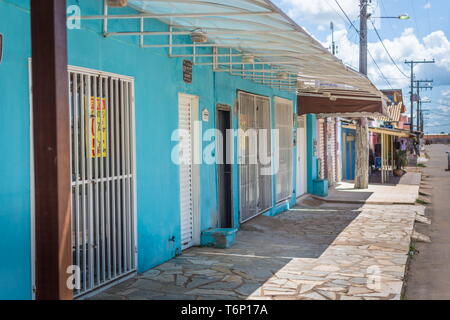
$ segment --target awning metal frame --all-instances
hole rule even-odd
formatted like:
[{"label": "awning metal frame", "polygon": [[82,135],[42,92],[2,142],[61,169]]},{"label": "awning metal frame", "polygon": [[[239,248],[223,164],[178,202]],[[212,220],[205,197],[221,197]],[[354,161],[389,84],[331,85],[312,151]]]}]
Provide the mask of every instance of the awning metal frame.
[{"label": "awning metal frame", "polygon": [[[350,92],[355,95],[370,93],[381,98],[381,93],[370,81],[367,77],[346,66],[269,0],[147,0],[129,0],[128,7],[137,11],[130,14],[110,14],[107,1],[103,0],[103,11],[101,15],[82,16],[81,20],[103,20],[103,36],[110,37],[135,36],[139,38],[139,43],[142,48],[168,48],[169,56],[191,58],[195,65],[212,66],[217,73],[228,68],[228,72],[286,90],[300,92],[311,90],[336,90]],[[139,30],[110,31],[109,21],[139,19]],[[175,38],[188,36],[196,30],[206,34],[208,38],[207,43],[176,43]],[[146,30],[146,19],[157,19],[168,25],[168,31]],[[167,43],[147,43],[146,38],[167,37]],[[255,63],[244,62],[241,57],[252,54]],[[279,72],[288,73],[286,85],[286,76],[276,79]],[[207,53],[199,48],[211,48],[212,53]],[[177,49],[185,49],[180,54]],[[264,71],[256,66],[264,66]],[[186,54],[186,49],[192,50]]]}]

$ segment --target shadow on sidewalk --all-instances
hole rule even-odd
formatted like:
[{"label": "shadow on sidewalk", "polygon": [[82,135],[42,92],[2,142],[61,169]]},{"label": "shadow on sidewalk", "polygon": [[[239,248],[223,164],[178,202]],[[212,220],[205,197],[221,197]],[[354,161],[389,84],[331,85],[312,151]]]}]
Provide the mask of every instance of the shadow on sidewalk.
[{"label": "shadow on sidewalk", "polygon": [[236,243],[232,248],[224,250],[212,248],[201,248],[197,247],[186,250],[182,255],[147,272],[114,287],[94,297],[94,299],[234,299],[256,298],[262,295],[261,289],[264,284],[280,271],[285,272],[291,268],[289,263],[301,261],[309,262],[319,258],[338,236],[360,213],[359,206],[339,209],[316,207],[297,206],[275,217],[259,216],[242,225],[237,235]]}]

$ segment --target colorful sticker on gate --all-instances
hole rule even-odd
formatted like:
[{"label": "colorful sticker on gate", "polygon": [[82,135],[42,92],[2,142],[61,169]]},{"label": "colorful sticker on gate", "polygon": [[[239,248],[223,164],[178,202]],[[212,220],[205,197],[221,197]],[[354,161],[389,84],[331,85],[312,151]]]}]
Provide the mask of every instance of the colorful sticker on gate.
[{"label": "colorful sticker on gate", "polygon": [[106,98],[92,97],[90,98],[89,119],[89,137],[90,141],[91,153],[92,158],[107,158],[107,127],[106,104]]}]

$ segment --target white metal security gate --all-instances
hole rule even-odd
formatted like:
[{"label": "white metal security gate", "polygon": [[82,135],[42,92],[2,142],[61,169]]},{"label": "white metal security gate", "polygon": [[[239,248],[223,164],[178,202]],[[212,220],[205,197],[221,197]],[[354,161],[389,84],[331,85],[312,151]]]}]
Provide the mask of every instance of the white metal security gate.
[{"label": "white metal security gate", "polygon": [[326,155],[327,159],[326,164],[327,162],[327,172],[328,172],[327,176],[330,186],[333,186],[336,182],[336,129],[335,120],[329,118],[324,120],[327,122],[327,138]]},{"label": "white metal security gate", "polygon": [[[264,154],[264,160],[272,158],[271,147],[270,101],[268,97],[260,96],[240,91],[238,95],[239,117],[239,167],[240,189],[240,221],[244,222],[269,209],[272,205],[272,177],[270,173],[271,164],[261,160],[260,156]],[[265,136],[259,134],[260,129],[266,129],[266,135],[264,140],[260,139]]]},{"label": "white metal security gate", "polygon": [[307,153],[306,120],[306,116],[304,115],[298,117],[297,142],[297,170],[296,189],[296,193],[297,197],[304,195],[307,191]]},{"label": "white metal security gate", "polygon": [[275,100],[275,128],[278,129],[279,135],[279,144],[278,148],[279,152],[279,168],[276,174],[276,198],[277,202],[283,201],[291,197],[293,189],[293,142],[293,108],[292,101],[276,97]]},{"label": "white metal security gate", "polygon": [[324,119],[318,119],[319,128],[318,129],[319,134],[318,147],[319,168],[319,176],[322,180],[326,178],[325,167],[325,130]]},{"label": "white metal security gate", "polygon": [[134,135],[134,86],[132,78],[124,77],[90,70],[69,68],[70,86],[71,144],[72,199],[72,235],[74,264],[80,268],[81,276],[81,287],[73,292],[75,297],[85,294],[136,271],[135,202],[135,158]]},{"label": "white metal security gate", "polygon": [[182,250],[186,249],[194,245],[196,234],[195,226],[198,215],[198,175],[199,177],[198,166],[194,160],[194,154],[198,151],[194,142],[195,132],[194,123],[198,116],[198,98],[194,96],[179,94],[179,126],[180,164],[180,210],[181,240]]}]

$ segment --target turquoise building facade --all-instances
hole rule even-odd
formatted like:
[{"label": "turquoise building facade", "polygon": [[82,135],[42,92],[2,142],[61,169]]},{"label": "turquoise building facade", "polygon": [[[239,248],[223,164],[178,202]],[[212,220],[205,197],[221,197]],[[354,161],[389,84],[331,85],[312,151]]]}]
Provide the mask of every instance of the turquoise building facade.
[{"label": "turquoise building facade", "polygon": [[[169,58],[168,49],[140,48],[138,37],[102,37],[102,21],[82,21],[80,29],[68,30],[68,56],[70,65],[128,76],[134,78],[135,103],[137,239],[137,271],[142,272],[169,260],[181,252],[180,233],[179,167],[171,161],[171,154],[174,144],[171,140],[172,133],[178,126],[178,92],[199,96],[199,110],[208,110],[209,122],[203,122],[203,130],[216,128],[216,105],[221,104],[232,106],[232,128],[237,129],[239,125],[235,107],[238,90],[269,97],[271,102],[271,125],[275,127],[274,98],[279,97],[291,100],[293,105],[292,114],[297,112],[297,98],[295,93],[274,88],[224,72],[214,72],[210,66],[193,66],[192,84],[183,81],[183,58]],[[0,106],[2,113],[0,120],[0,142],[3,152],[0,163],[0,299],[33,299],[33,213],[32,162],[29,62],[31,58],[29,0],[0,0],[0,32],[3,36],[3,59],[0,65]],[[217,165],[201,164],[199,169],[200,195],[200,227],[202,231],[217,227],[218,219],[218,202]],[[312,192],[312,181],[317,178],[317,159],[314,152],[315,138],[315,116],[307,115],[308,155],[308,192]],[[277,204],[275,200],[275,175],[272,180],[273,206],[264,214],[275,215],[295,205],[296,149],[294,145],[292,157],[292,178],[294,189],[290,200]],[[239,167],[236,160],[233,165],[233,225],[239,228]],[[67,4],[80,6],[83,15],[101,14],[102,2],[93,0],[70,0]],[[168,26],[153,19],[146,27],[153,30],[168,31]],[[137,22],[120,21],[109,24],[110,30],[124,28]],[[179,42],[186,43],[191,40],[186,37]],[[132,9],[115,9],[127,13]],[[210,143],[204,141],[204,148]]]}]

